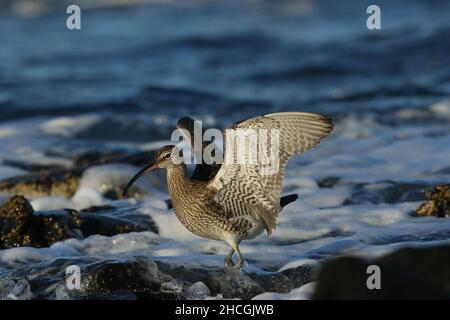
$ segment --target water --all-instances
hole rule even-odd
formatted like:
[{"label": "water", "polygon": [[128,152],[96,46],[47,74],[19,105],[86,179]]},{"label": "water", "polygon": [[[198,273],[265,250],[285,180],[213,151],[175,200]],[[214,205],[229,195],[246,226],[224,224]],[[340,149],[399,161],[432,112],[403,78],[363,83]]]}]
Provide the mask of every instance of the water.
[{"label": "water", "polygon": [[[150,149],[168,139],[177,119],[185,115],[197,117],[210,126],[222,128],[244,118],[271,112],[295,110],[321,113],[330,116],[336,124],[334,134],[316,149],[290,161],[284,187],[287,192],[299,192],[300,200],[288,206],[280,216],[278,228],[270,240],[265,235],[243,243],[241,251],[247,259],[249,271],[276,271],[305,260],[316,263],[341,254],[378,256],[402,246],[425,246],[448,242],[450,222],[435,218],[415,218],[410,215],[423,199],[423,190],[432,185],[450,182],[450,3],[446,1],[381,1],[382,30],[370,32],[365,24],[368,1],[279,1],[176,2],[124,7],[102,7],[82,11],[82,31],[68,31],[65,27],[65,6],[51,1],[30,17],[5,4],[0,16],[0,179],[27,172],[19,163],[67,168],[72,165],[71,156],[89,151],[132,153]],[[83,207],[108,204],[133,209],[116,214],[152,216],[161,231],[159,237],[148,232],[124,234],[111,237],[93,236],[84,240],[71,239],[43,249],[17,248],[0,251],[0,272],[6,273],[61,257],[88,261],[144,255],[156,260],[205,265],[220,265],[228,247],[224,244],[201,239],[187,232],[164,205],[167,194],[158,188],[141,202],[108,199],[100,192],[105,180],[120,183],[135,169],[126,165],[92,168],[73,198],[39,197],[31,200],[36,210]],[[256,298],[306,298],[313,287],[311,283],[286,295],[268,293]],[[17,297],[29,298],[37,295],[23,279],[15,282]]]}]

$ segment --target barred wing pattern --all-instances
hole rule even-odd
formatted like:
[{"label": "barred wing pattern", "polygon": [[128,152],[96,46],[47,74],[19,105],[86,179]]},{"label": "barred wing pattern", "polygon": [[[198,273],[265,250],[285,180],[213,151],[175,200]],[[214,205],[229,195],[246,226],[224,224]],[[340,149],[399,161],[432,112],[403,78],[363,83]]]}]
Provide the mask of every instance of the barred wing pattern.
[{"label": "barred wing pattern", "polygon": [[[280,198],[285,167],[289,158],[298,153],[303,153],[315,146],[332,131],[333,127],[331,120],[323,116],[315,114],[298,112],[284,112],[270,114],[249,119],[234,125],[232,129],[255,129],[253,130],[265,129],[269,132],[278,132],[278,141],[279,145],[278,152],[278,170],[273,174],[264,174],[264,168],[259,162],[239,164],[235,150],[225,150],[225,155],[227,159],[221,167],[214,179],[207,186],[212,190],[214,195],[211,200],[218,207],[229,217],[252,215],[259,219],[264,225],[269,235],[276,226],[276,221],[280,207]],[[271,143],[273,139],[268,139],[267,143]],[[266,146],[266,150],[270,150],[270,146]],[[228,134],[225,132],[225,140]],[[246,159],[250,155],[246,154]]]}]

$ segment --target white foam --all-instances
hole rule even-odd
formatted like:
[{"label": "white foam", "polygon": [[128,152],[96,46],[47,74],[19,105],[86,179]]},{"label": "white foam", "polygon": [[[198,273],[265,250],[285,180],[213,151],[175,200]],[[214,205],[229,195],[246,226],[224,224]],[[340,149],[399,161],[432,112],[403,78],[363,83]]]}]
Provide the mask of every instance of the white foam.
[{"label": "white foam", "polygon": [[73,248],[61,245],[58,243],[49,248],[43,248],[21,247],[8,249],[4,250],[0,250],[0,265],[3,267],[16,267],[25,264],[36,263],[44,261],[48,261],[58,257],[66,257],[77,256],[80,254],[73,249]]},{"label": "white foam", "polygon": [[82,115],[80,116],[64,117],[60,117],[49,120],[44,122],[40,125],[40,129],[46,134],[63,136],[64,137],[72,137],[77,133],[84,130],[90,126],[94,124],[100,120],[100,115]]},{"label": "white foam", "polygon": [[314,268],[318,267],[320,264],[317,260],[311,259],[300,259],[292,261],[291,261],[281,267],[278,271],[279,272],[285,271],[285,270],[298,268],[298,267],[307,265],[308,266]]},{"label": "white foam", "polygon": [[266,292],[258,295],[252,298],[252,300],[307,300],[311,299],[313,293],[317,282],[310,282],[298,288],[292,290],[288,293],[285,294],[273,292]]},{"label": "white foam", "polygon": [[430,110],[437,115],[438,115],[444,118],[450,119],[450,100],[445,100],[434,103],[430,106]]},{"label": "white foam", "polygon": [[66,198],[62,197],[55,197],[48,196],[44,197],[40,197],[30,200],[30,203],[35,211],[52,210],[57,210],[63,208],[74,208],[75,204],[73,202]]},{"label": "white foam", "polygon": [[24,174],[26,172],[23,170],[12,167],[6,166],[0,166],[0,180]]}]

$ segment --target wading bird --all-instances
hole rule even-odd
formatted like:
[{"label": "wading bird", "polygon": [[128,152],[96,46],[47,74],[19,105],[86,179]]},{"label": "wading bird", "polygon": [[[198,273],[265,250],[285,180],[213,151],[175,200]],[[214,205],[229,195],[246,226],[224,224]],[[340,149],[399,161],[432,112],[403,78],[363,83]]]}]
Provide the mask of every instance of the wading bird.
[{"label": "wading bird", "polygon": [[[330,119],[317,114],[298,112],[282,112],[260,116],[236,123],[230,130],[249,129],[258,130],[262,129],[277,133],[277,171],[271,174],[265,174],[263,163],[257,162],[239,163],[236,150],[225,150],[225,162],[221,165],[198,165],[192,177],[187,177],[186,164],[173,161],[173,153],[175,146],[169,145],[160,148],[156,153],[154,162],[143,168],[130,180],[125,189],[125,193],[138,178],[155,169],[162,168],[167,170],[167,182],[172,204],[178,219],[192,233],[205,238],[225,241],[232,248],[225,258],[225,266],[242,268],[244,260],[239,249],[240,242],[245,239],[252,239],[266,230],[269,236],[276,227],[276,221],[278,214],[285,205],[297,199],[297,195],[281,197],[282,181],[288,160],[295,154],[305,152],[315,146],[332,131],[333,125]],[[193,120],[189,118],[182,118],[177,123],[178,127],[192,133]],[[236,265],[231,258],[236,252],[237,258]],[[274,139],[267,139],[264,143],[268,144],[273,143]],[[255,149],[237,148],[243,152]],[[263,146],[265,150],[269,150],[271,146]],[[250,154],[245,154],[243,158],[248,159]],[[227,138],[227,130],[223,136]]]}]

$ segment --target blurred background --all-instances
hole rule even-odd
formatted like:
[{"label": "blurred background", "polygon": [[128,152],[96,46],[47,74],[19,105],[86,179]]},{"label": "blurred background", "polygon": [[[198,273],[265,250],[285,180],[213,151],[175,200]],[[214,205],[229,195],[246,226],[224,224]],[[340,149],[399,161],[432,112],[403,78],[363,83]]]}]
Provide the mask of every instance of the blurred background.
[{"label": "blurred background", "polygon": [[[281,271],[348,253],[376,257],[403,246],[432,245],[448,242],[450,226],[448,221],[430,217],[418,219],[411,215],[426,197],[426,191],[437,185],[450,183],[450,2],[445,0],[349,1],[317,0],[167,1],[137,0],[0,0],[0,203],[17,194],[26,196],[35,212],[68,208],[82,210],[94,206],[104,206],[103,217],[129,222],[125,229],[107,227],[107,231],[93,228],[73,232],[67,222],[61,222],[66,231],[44,240],[36,236],[22,237],[29,231],[26,226],[11,233],[11,225],[2,222],[0,232],[16,240],[0,244],[0,280],[15,276],[2,292],[7,295],[20,284],[25,290],[21,297],[67,297],[67,292],[44,289],[35,283],[17,281],[37,262],[62,257],[74,257],[91,272],[92,254],[148,254],[158,260],[220,265],[227,247],[189,236],[165,206],[164,178],[156,175],[138,185],[144,204],[121,198],[120,189],[137,168],[151,160],[153,148],[167,142],[178,118],[186,115],[203,120],[205,126],[223,128],[241,119],[275,111],[304,111],[325,114],[336,123],[334,134],[317,149],[293,160],[289,165],[285,191],[301,193],[300,202],[292,205],[280,219],[280,228],[272,240],[257,238],[241,249],[255,270]],[[81,6],[81,30],[68,30],[66,9],[71,3]],[[366,7],[376,3],[381,9],[381,30],[368,30]],[[278,290],[295,298],[306,298],[305,291],[291,291],[310,280]],[[153,219],[163,239],[147,236]],[[41,251],[17,251],[17,246],[39,247]],[[39,266],[48,271],[60,262],[50,262]],[[250,298],[263,293],[257,290],[239,296]],[[210,295],[217,295],[224,288],[211,288]],[[106,237],[94,241],[87,236],[99,234]],[[49,246],[67,240],[56,249]],[[133,230],[138,233],[128,236],[122,234]],[[264,247],[268,255],[258,255]]]}]

